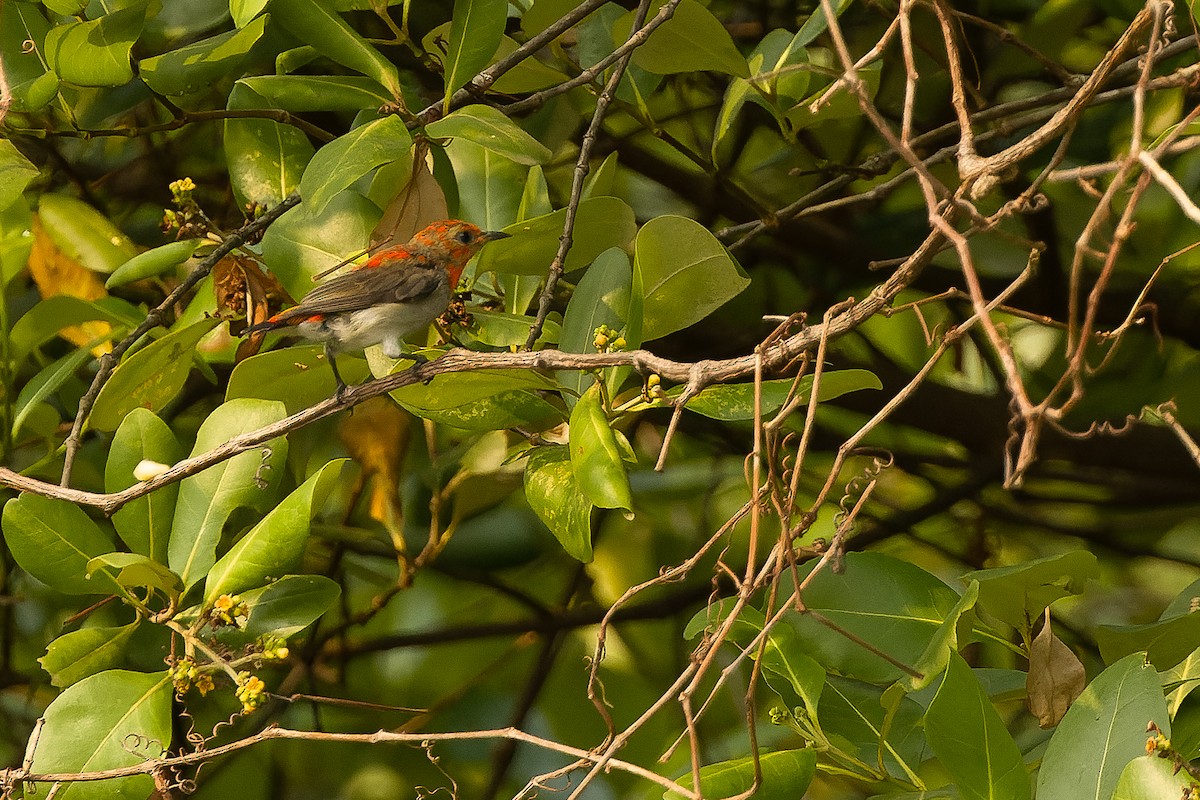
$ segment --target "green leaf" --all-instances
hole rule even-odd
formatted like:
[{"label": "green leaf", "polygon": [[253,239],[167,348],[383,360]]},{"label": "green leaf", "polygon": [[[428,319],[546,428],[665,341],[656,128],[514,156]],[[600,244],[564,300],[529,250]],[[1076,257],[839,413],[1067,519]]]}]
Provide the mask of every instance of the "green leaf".
[{"label": "green leaf", "polygon": [[1111,800],[1173,800],[1189,796],[1190,788],[1195,784],[1185,771],[1177,769],[1171,760],[1154,755],[1144,755],[1127,763],[1121,775]]},{"label": "green leaf", "polygon": [[115,552],[91,558],[86,567],[89,577],[100,570],[106,570],[114,575],[117,582],[127,588],[146,588],[158,590],[171,599],[176,601],[184,588],[179,577],[165,566],[140,554]]},{"label": "green leaf", "polygon": [[[415,384],[395,390],[390,394],[397,403],[414,415],[443,424],[468,430],[484,431],[539,424],[554,417],[562,418],[559,412],[536,393],[553,388],[551,383],[535,373],[519,370],[489,370],[464,374],[436,376],[429,384]],[[380,359],[391,361],[380,355]]]},{"label": "green leaf", "polygon": [[[185,585],[189,587],[205,575],[215,562],[215,550],[226,520],[236,508],[244,506],[261,509],[272,501],[273,492],[256,484],[256,479],[276,484],[286,458],[287,440],[279,437],[261,447],[244,452],[181,481],[168,549],[170,567],[183,578]],[[204,453],[235,437],[278,421],[286,416],[283,403],[262,400],[240,399],[225,403],[212,412],[199,429],[192,455]]]},{"label": "green leaf", "polygon": [[1133,625],[1117,625],[1101,624],[1095,627],[1094,635],[1102,657],[1106,663],[1112,663],[1132,653],[1144,652],[1148,660],[1159,670],[1168,670],[1181,662],[1200,646],[1200,612],[1194,612],[1147,624]]},{"label": "green leaf", "polygon": [[508,4],[507,0],[455,0],[454,4],[447,52],[443,64],[443,72],[445,76],[445,111],[449,110],[450,97],[488,64],[498,48],[505,26]]},{"label": "green leaf", "polygon": [[[846,554],[845,569],[840,573],[824,568],[804,590],[803,600],[807,608],[819,611],[837,625],[902,663],[912,666],[921,657],[947,617],[960,601],[959,595],[935,576],[910,563],[883,554],[862,552]],[[828,670],[871,683],[890,683],[903,677],[908,673],[839,633],[832,631],[805,614],[785,617],[807,645],[807,652]],[[808,564],[799,571],[803,580],[814,567]]]},{"label": "green leaf", "polygon": [[6,139],[0,139],[0,210],[6,209],[13,205],[33,179],[37,177],[38,171],[16,147],[12,142]]},{"label": "green leaf", "polygon": [[127,236],[95,208],[79,199],[60,194],[48,193],[38,198],[38,217],[54,244],[69,257],[91,271],[108,274],[137,254],[137,250]]},{"label": "green leaf", "polygon": [[169,51],[162,55],[144,59],[139,62],[139,75],[151,89],[160,94],[174,96],[191,94],[209,88],[220,81],[235,76],[242,70],[251,50],[263,35],[269,14],[258,17],[239,29],[221,34]]},{"label": "green leaf", "polygon": [[237,83],[272,105],[293,112],[334,111],[353,112],[378,108],[391,100],[381,85],[373,79],[357,76],[325,75],[266,75],[243,78]]},{"label": "green leaf", "polygon": [[593,197],[614,195],[614,191],[618,161],[618,154],[614,151],[607,156],[599,166],[591,171],[585,182],[581,197],[585,200]]},{"label": "green leaf", "polygon": [[231,594],[261,585],[272,577],[278,578],[298,564],[307,542],[310,521],[323,506],[347,460],[339,459],[327,463],[274,508],[246,534],[209,570],[205,585],[205,602],[211,602],[221,594]]},{"label": "green leaf", "polygon": [[270,0],[229,0],[230,13],[236,26],[240,28],[244,27],[257,17],[267,6]]},{"label": "green leaf", "polygon": [[[810,43],[827,30],[828,26],[828,21],[820,4],[817,4],[813,12],[801,27],[796,37],[797,44],[803,47]],[[853,0],[834,0],[833,5],[835,15],[839,17]]]},{"label": "green leaf", "polygon": [[1097,559],[1092,553],[1085,551],[1075,551],[1027,561],[1011,566],[968,572],[962,579],[978,581],[980,585],[979,605],[990,614],[1017,629],[1022,629],[1041,616],[1046,607],[1062,597],[1080,594],[1089,579],[1098,577]]},{"label": "green leaf", "polygon": [[644,299],[642,341],[651,341],[687,327],[700,320],[744,290],[749,284],[749,278],[729,253],[711,233],[697,222],[680,216],[662,215],[651,220],[638,232],[635,244],[634,270],[639,273]]},{"label": "green leaf", "polygon": [[306,168],[299,187],[310,214],[320,214],[334,196],[374,169],[409,157],[413,141],[400,117],[388,116],[360,126],[318,150]]},{"label": "green leaf", "polygon": [[619,508],[632,511],[629,483],[620,448],[602,406],[598,387],[593,386],[577,402],[570,416],[569,444],[572,469],[584,496],[593,504],[602,508]]},{"label": "green leaf", "polygon": [[[758,757],[761,782],[752,796],[757,800],[794,800],[803,796],[816,772],[816,751],[810,748],[793,750],[779,750],[763,753]],[[714,800],[743,795],[755,785],[755,766],[752,756],[708,765],[700,769],[700,789],[702,797]],[[683,786],[692,788],[692,778],[689,772],[675,781]],[[677,800],[685,795],[672,791],[663,793],[664,800]]]},{"label": "green leaf", "polygon": [[957,652],[949,656],[941,684],[925,715],[926,736],[941,765],[954,779],[963,800],[1027,800],[1030,796],[1030,779],[1018,747],[971,669]]},{"label": "green leaf", "polygon": [[[169,742],[171,734],[172,683],[166,672],[142,673],[120,670],[109,670],[86,678],[71,686],[51,702],[46,711],[30,771],[41,773],[68,773],[101,771],[142,764],[146,757],[142,749],[128,746],[129,742]],[[66,784],[56,795],[57,800],[143,800],[154,791],[154,780],[149,774],[123,778]]]},{"label": "green leaf", "polygon": [[[22,195],[7,208],[0,211],[0,290],[4,289],[10,281],[25,269],[32,249],[33,239],[32,234],[33,216],[28,204]],[[15,328],[10,333],[10,349],[9,358],[14,358],[12,336],[16,333]],[[14,359],[14,364],[20,363]]]},{"label": "green leaf", "polygon": [[[481,251],[477,265],[477,273],[492,271],[522,275],[545,275],[559,246],[566,210],[561,209],[550,214],[510,225],[504,229],[512,237],[491,243]],[[587,266],[606,250],[615,247],[627,247],[637,230],[632,209],[624,201],[611,197],[595,197],[580,203],[574,230],[574,244],[566,259],[565,268],[567,272]]]},{"label": "green leaf", "polygon": [[[826,122],[849,119],[858,119],[862,113],[857,94],[842,87],[818,105],[814,112],[812,105],[826,93],[828,83],[784,112],[784,116],[794,132]],[[868,98],[873,98],[879,88],[881,80],[881,66],[877,63],[858,69],[858,76],[865,86]]]},{"label": "green leaf", "polygon": [[304,629],[333,606],[340,594],[340,587],[336,582],[326,577],[317,575],[288,575],[264,587],[241,593],[242,599],[248,604],[250,612],[244,632],[251,637],[270,633],[286,638]]},{"label": "green leaf", "polygon": [[[745,78],[749,73],[746,63],[725,27],[713,14],[696,0],[682,0],[676,8],[673,16],[654,31],[642,46],[634,51],[633,64],[652,73],[667,74],[683,72],[716,71]],[[614,40],[623,42],[631,32],[635,13],[631,12],[620,18],[614,28]],[[665,0],[655,0],[650,7],[646,20],[651,19],[665,3]]]},{"label": "green leaf", "polygon": [[[315,150],[306,135],[292,126],[265,119],[231,119],[225,120],[223,127],[223,144],[227,167],[234,192],[240,204],[276,205],[299,187],[301,177]],[[275,104],[259,94],[244,81],[238,81],[230,92],[227,104],[229,110],[274,108]],[[293,208],[289,213],[302,210]]]},{"label": "green leaf", "polygon": [[[57,95],[58,79],[54,72],[50,71],[44,56],[44,41],[50,25],[36,3],[0,3],[0,66],[4,71],[9,84],[12,102],[11,110],[20,113],[38,112]],[[26,49],[25,42],[33,42],[33,49]]]},{"label": "green leaf", "polygon": [[206,242],[202,239],[190,239],[168,243],[139,254],[120,266],[110,275],[105,284],[105,288],[112,289],[139,280],[160,275],[175,268],[189,259],[200,245]]},{"label": "green leaf", "polygon": [[[491,347],[506,347],[523,346],[535,318],[524,315],[471,309],[472,324],[468,330],[455,332],[455,336],[462,341],[476,341]],[[548,319],[536,344],[541,346],[558,341],[561,329],[558,323]]]},{"label": "green leaf", "polygon": [[14,438],[20,431],[29,417],[40,404],[59,389],[86,363],[92,360],[91,347],[85,346],[75,350],[48,365],[40,371],[22,387],[13,406],[13,417],[12,434]]},{"label": "green leaf", "polygon": [[276,21],[296,38],[314,47],[319,53],[335,62],[372,78],[389,92],[394,101],[402,96],[396,67],[359,34],[324,0],[270,0],[270,8]]},{"label": "green leaf", "polygon": [[[708,387],[689,400],[685,408],[710,418],[726,421],[749,420],[754,419],[754,383],[744,384],[721,384]],[[817,400],[824,402],[855,391],[870,389],[882,389],[882,384],[876,375],[866,370],[853,369],[823,372]],[[791,379],[781,379],[761,382],[761,404],[764,417],[777,412],[785,402],[795,381]],[[811,395],[813,375],[806,375],[798,382],[796,395],[806,404]],[[676,387],[666,393],[671,397],[678,397],[683,387]]]},{"label": "green leaf", "polygon": [[313,276],[364,250],[368,244],[370,235],[381,214],[379,208],[366,198],[350,190],[335,196],[322,214],[314,214],[306,203],[288,211],[267,230],[262,243],[263,257],[266,264],[293,297],[301,297],[314,287]]},{"label": "green leaf", "polygon": [[592,503],[584,496],[572,469],[568,448],[561,446],[536,447],[529,451],[524,480],[526,498],[530,506],[559,542],[567,553],[581,562],[588,563],[593,557],[590,522]]},{"label": "green leaf", "polygon": [[172,332],[151,343],[124,359],[116,368],[98,396],[89,418],[89,423],[95,430],[115,431],[128,413],[138,407],[158,412],[179,393],[190,372],[196,346],[203,337],[220,323],[220,319],[210,318]]},{"label": "green leaf", "polygon": [[1094,679],[1070,707],[1049,741],[1039,770],[1036,793],[1038,797],[1059,800],[1108,800],[1112,797],[1121,774],[1129,762],[1145,754],[1147,722],[1154,721],[1166,737],[1170,737],[1170,720],[1157,672],[1145,662],[1142,654],[1132,654],[1110,666]]},{"label": "green leaf", "polygon": [[[511,225],[519,219],[519,210],[529,170],[510,159],[464,138],[451,140],[444,151],[433,148],[432,153],[444,152],[452,165],[454,187],[458,192],[459,216],[472,221],[488,230],[499,230]],[[509,240],[488,244],[481,253],[487,254],[491,248]],[[446,200],[453,207],[449,191]],[[435,159],[435,177],[439,173]],[[476,274],[482,271],[476,266]]]},{"label": "green leaf", "polygon": [[121,663],[125,649],[140,623],[136,622],[120,627],[89,627],[61,635],[49,644],[45,655],[37,660],[51,677],[51,682],[55,687],[64,688],[92,675],[115,667]]},{"label": "green leaf", "polygon": [[887,699],[879,687],[829,674],[820,701],[820,725],[827,736],[840,743],[840,747],[864,762],[874,764],[882,762],[890,775],[912,781],[914,772],[929,755],[921,722],[926,709],[903,693]]},{"label": "green leaf", "polygon": [[[320,346],[295,346],[258,354],[237,363],[230,377],[226,392],[226,401],[244,397],[283,401],[289,414],[293,414],[331,396],[336,387],[332,372]],[[360,383],[371,375],[361,359],[343,358],[339,363],[339,369],[344,379],[351,385]]]},{"label": "green leaf", "polygon": [[144,314],[123,300],[107,297],[92,302],[68,295],[55,295],[41,300],[22,316],[12,328],[9,341],[10,356],[18,365],[36,349],[57,336],[62,328],[96,320],[104,320],[116,327],[134,327],[144,318]]},{"label": "green leaf", "polygon": [[62,81],[82,86],[121,86],[134,79],[130,58],[132,47],[142,32],[147,7],[144,2],[114,11],[92,21],[67,23],[53,28],[46,34],[44,50],[49,65]]},{"label": "green leaf", "polygon": [[476,104],[459,109],[426,127],[427,134],[436,139],[459,138],[466,139],[519,164],[529,165],[546,163],[552,155],[548,148],[522,129],[502,112],[491,106]]},{"label": "green leaf", "polygon": [[57,591],[67,594],[124,594],[111,575],[105,572],[90,576],[86,572],[87,563],[92,557],[113,551],[114,542],[80,508],[68,502],[25,493],[5,503],[2,518],[4,535],[14,559],[29,574]]},{"label": "green leaf", "polygon": [[907,691],[913,692],[929,686],[936,677],[944,671],[948,660],[957,656],[959,649],[967,643],[963,640],[971,631],[976,617],[972,612],[978,600],[979,586],[976,581],[971,581],[967,589],[957,603],[946,615],[931,639],[924,652],[914,666],[924,677],[906,676],[905,687]]},{"label": "green leaf", "polygon": [[[618,248],[611,248],[598,256],[575,288],[564,315],[560,346],[562,352],[581,353],[595,352],[594,340],[596,328],[603,324],[614,330],[625,331],[629,311],[632,286],[632,267],[628,256]],[[594,379],[581,370],[556,372],[557,381],[576,395],[581,394]],[[614,379],[608,383],[610,390],[615,389],[614,382],[630,371],[622,368],[613,370]],[[626,332],[627,348],[634,349],[640,346],[640,341],[631,340]],[[575,398],[567,397],[568,406],[573,407]]]}]

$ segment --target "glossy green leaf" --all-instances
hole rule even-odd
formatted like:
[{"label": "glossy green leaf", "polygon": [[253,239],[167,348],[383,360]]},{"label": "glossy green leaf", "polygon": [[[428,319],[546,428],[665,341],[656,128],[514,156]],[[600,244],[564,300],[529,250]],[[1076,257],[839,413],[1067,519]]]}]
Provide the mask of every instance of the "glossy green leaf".
[{"label": "glossy green leaf", "polygon": [[93,360],[89,347],[80,347],[48,365],[41,370],[21,388],[12,409],[13,413],[12,433],[14,437],[19,433],[29,417],[40,404],[56,392],[85,364]]},{"label": "glossy green leaf", "polygon": [[[824,568],[806,588],[803,597],[805,605],[820,612],[839,626],[866,641],[892,658],[911,667],[919,660],[946,618],[960,601],[959,595],[935,576],[910,563],[883,554],[862,552],[845,554],[845,570],[839,573]],[[909,674],[853,641],[804,615],[790,615],[786,618],[807,645],[809,654],[827,669],[846,676],[873,683],[890,683]],[[807,565],[799,571],[802,580],[814,567]]]},{"label": "glossy green leaf", "polygon": [[888,699],[881,687],[829,674],[820,698],[820,725],[827,735],[836,741],[852,755],[869,764],[882,763],[888,774],[903,779],[909,779],[930,755],[922,725],[925,708],[904,693]]},{"label": "glossy green leaf", "polygon": [[334,196],[374,169],[409,157],[412,141],[404,123],[397,116],[389,116],[364,124],[324,146],[315,154],[305,170],[299,187],[310,214],[320,214]]},{"label": "glossy green leaf", "polygon": [[[120,491],[137,483],[133,470],[141,461],[146,460],[168,465],[176,463],[182,455],[181,449],[170,427],[152,412],[146,409],[136,408],[127,414],[113,437],[105,468],[105,490],[111,492]],[[112,519],[118,535],[132,552],[142,554],[161,563],[167,560],[167,547],[179,485],[173,483],[128,503],[112,515]]]},{"label": "glossy green leaf", "polygon": [[38,198],[38,216],[46,232],[58,248],[69,257],[91,271],[108,274],[137,254],[137,250],[128,237],[94,207],[78,199],[63,194],[47,193]]},{"label": "glossy green leaf", "polygon": [[235,25],[239,28],[245,27],[265,9],[270,0],[229,0],[229,9]]},{"label": "glossy green leaf", "polygon": [[1129,762],[1122,771],[1111,800],[1175,800],[1188,797],[1194,782],[1185,771],[1177,769],[1171,760],[1154,755],[1144,755]]},{"label": "glossy green leaf", "polygon": [[111,289],[139,280],[160,275],[175,268],[189,259],[200,245],[205,241],[201,239],[190,239],[168,243],[139,254],[119,267],[110,275],[105,284],[106,288]]},{"label": "glossy green leaf", "polygon": [[[801,27],[796,39],[800,46],[805,46],[813,41],[828,29],[828,21],[821,5],[817,4],[809,17]],[[850,5],[853,0],[834,0],[833,5],[835,15],[839,17],[846,8]]]},{"label": "glossy green leaf", "polygon": [[[0,64],[8,80],[12,101],[12,110],[19,113],[39,111],[53,99],[58,90],[58,78],[49,68],[44,55],[44,39],[51,26],[36,4],[12,2],[0,5]],[[28,51],[23,44],[28,41],[35,45]]]},{"label": "glossy green leaf", "polygon": [[6,209],[14,203],[33,179],[37,177],[38,171],[10,140],[4,139],[0,141],[0,210]]},{"label": "glossy green leaf", "polygon": [[[708,765],[700,769],[700,790],[703,797],[718,800],[742,795],[754,787],[754,800],[794,800],[804,795],[816,772],[816,751],[810,748],[793,750],[776,750],[762,753],[758,758],[761,781],[755,788],[755,766],[753,757],[740,758]],[[676,782],[690,789],[693,785],[690,773],[676,779]],[[678,792],[668,791],[663,794],[664,800],[678,800],[685,796]]]},{"label": "glossy green leaf", "polygon": [[[236,508],[246,506],[261,510],[273,501],[272,485],[277,484],[286,459],[287,441],[280,437],[261,447],[244,452],[181,481],[168,549],[169,565],[189,587],[205,575],[215,562],[215,552],[225,522]],[[280,420],[286,415],[283,403],[261,400],[239,399],[225,403],[212,412],[199,429],[192,455],[204,453],[235,437]]]},{"label": "glossy green leaf", "polygon": [[[246,358],[235,365],[226,389],[226,401],[244,397],[282,401],[290,415],[332,396],[336,388],[332,372],[320,346],[297,346],[281,348]],[[351,385],[360,383],[371,375],[362,359],[346,357],[339,359],[339,369],[343,378]]]},{"label": "glossy green leaf", "polygon": [[135,408],[144,408],[157,412],[174,398],[182,388],[191,370],[194,351],[201,338],[222,322],[214,318],[204,320],[168,334],[126,357],[116,368],[98,396],[88,422],[95,430],[115,431],[126,415]]},{"label": "glossy green leaf", "polygon": [[[316,152],[306,135],[294,127],[266,119],[232,118],[223,122],[223,145],[232,188],[241,205],[256,204],[263,206],[274,206],[298,188],[305,168]],[[230,92],[227,104],[229,110],[275,108],[274,104],[248,86],[245,81],[239,81]]]},{"label": "glossy green leaf", "polygon": [[[822,99],[828,87],[827,83],[784,112],[784,117],[794,131],[833,121],[859,118],[862,113],[857,94],[842,87],[827,98]],[[873,98],[881,83],[881,66],[877,63],[858,69],[858,75],[866,89],[868,97]]]},{"label": "glossy green leaf", "polygon": [[[632,267],[628,256],[618,248],[611,248],[598,256],[579,282],[569,302],[564,316],[560,348],[563,352],[580,353],[595,352],[595,330],[603,324],[614,330],[626,331],[632,285]],[[578,370],[555,373],[559,383],[579,396],[593,381],[592,377]],[[627,347],[634,350],[640,345],[640,341],[631,341],[626,333]],[[574,399],[568,399],[568,404],[573,407]]]},{"label": "glossy green leaf", "polygon": [[51,677],[51,683],[58,688],[64,688],[92,675],[118,666],[123,660],[125,649],[138,626],[138,621],[121,627],[89,627],[63,634],[50,643],[44,656],[37,660]]},{"label": "glossy green leaf", "polygon": [[298,564],[307,542],[310,521],[322,508],[347,460],[340,459],[327,463],[275,507],[247,533],[209,570],[205,585],[205,602],[211,602],[221,594],[230,594],[261,585],[271,578],[279,578]]},{"label": "glossy green leaf", "polygon": [[[506,94],[522,94],[538,91],[565,82],[569,76],[562,71],[537,58],[526,58],[498,78],[492,86],[493,91]],[[500,40],[499,46],[487,63],[494,63],[508,56],[520,46],[515,40],[505,34]]]},{"label": "glossy green leaf", "polygon": [[558,411],[536,393],[553,387],[551,383],[536,373],[519,370],[491,370],[463,374],[437,376],[428,384],[415,384],[393,391],[391,395],[402,407],[417,416],[462,429],[483,431],[538,424],[550,419],[562,417]]},{"label": "glossy green leaf", "polygon": [[584,184],[582,199],[586,200],[592,197],[609,196],[614,194],[618,161],[618,154],[614,151],[607,156],[598,167],[591,170]]},{"label": "glossy green leaf", "polygon": [[67,594],[122,594],[120,588],[107,571],[88,576],[85,566],[92,557],[113,551],[114,542],[79,507],[65,501],[25,493],[7,502],[3,508],[2,522],[5,539],[16,562],[29,574],[57,591]]},{"label": "glossy green leaf", "polygon": [[585,497],[593,504],[602,508],[632,509],[630,490],[621,450],[601,404],[601,398],[597,387],[592,387],[577,402],[570,416],[570,454],[572,468],[577,482]]},{"label": "glossy green leaf", "polygon": [[324,0],[270,0],[270,8],[277,22],[298,39],[312,46],[322,55],[337,63],[368,76],[384,87],[394,100],[401,97],[397,68],[358,33]]},{"label": "glossy green leaf", "polygon": [[253,637],[268,633],[286,638],[304,629],[333,606],[340,594],[340,586],[334,581],[321,575],[288,575],[264,587],[241,593],[242,598],[249,606],[250,612],[245,631],[248,636]]},{"label": "glossy green leaf", "polygon": [[448,111],[450,97],[488,64],[498,48],[505,26],[508,5],[507,0],[455,0],[453,10],[447,51],[443,63],[443,73],[445,77],[445,104]]},{"label": "glossy green leaf", "polygon": [[[754,384],[720,384],[705,388],[686,404],[686,408],[707,417],[725,421],[750,420],[754,418]],[[882,388],[882,384],[874,374],[866,370],[852,369],[823,372],[817,400],[824,402],[855,391]],[[762,381],[760,391],[763,416],[768,416],[778,411],[786,401],[795,382],[791,379]],[[799,381],[796,394],[807,402],[811,394],[813,380],[811,375],[806,375]],[[682,389],[678,387],[668,391],[668,396],[677,397]]]},{"label": "glossy green leaf", "polygon": [[910,675],[905,678],[905,687],[907,691],[916,691],[929,686],[938,675],[943,673],[950,658],[956,656],[961,648],[967,644],[965,640],[972,630],[975,620],[974,608],[978,600],[979,586],[976,581],[971,581],[966,590],[955,605],[945,616],[930,640],[923,654],[919,657],[914,666],[921,676]]},{"label": "glossy green leaf", "polygon": [[[519,210],[528,172],[527,168],[506,157],[462,137],[449,142],[444,151],[453,167],[453,176],[458,195],[459,209],[458,216],[472,221],[488,230],[504,229],[519,219]],[[483,255],[503,242],[495,242],[482,250]]]},{"label": "glossy green leaf", "polygon": [[86,569],[89,576],[102,570],[106,570],[113,575],[118,583],[128,589],[139,588],[147,588],[157,590],[173,600],[177,599],[183,590],[183,586],[179,576],[172,572],[164,565],[140,554],[116,552],[95,557],[89,560]]},{"label": "glossy green leaf", "polygon": [[[475,341],[491,347],[502,347],[523,346],[535,319],[530,316],[493,311],[471,310],[471,327],[464,331],[456,331],[455,336],[461,340]],[[546,320],[537,343],[540,346],[558,341],[561,329],[559,324],[552,320]]]},{"label": "glossy green leaf", "polygon": [[1022,629],[1041,616],[1046,607],[1060,598],[1081,593],[1088,580],[1098,577],[1097,559],[1092,553],[1085,551],[1073,551],[1066,553],[1027,561],[1011,566],[970,572],[963,576],[964,580],[978,581],[980,585],[979,605],[991,615],[1016,628]]},{"label": "glossy green leaf", "polygon": [[139,75],[151,89],[160,94],[171,96],[191,94],[210,87],[221,80],[238,76],[251,50],[263,35],[269,14],[257,17],[240,29],[220,34],[170,51],[162,55],[144,59],[139,62]]},{"label": "glossy green leaf", "polygon": [[[46,710],[31,769],[38,773],[69,773],[115,769],[144,763],[145,755],[140,749],[127,746],[131,741],[167,742],[171,736],[172,683],[166,672],[143,673],[120,670],[109,670],[86,678],[74,684],[53,700]],[[131,777],[65,784],[55,796],[57,800],[143,800],[154,791],[154,780],[149,774]]]},{"label": "glossy green leaf", "polygon": [[[565,208],[550,214],[510,225],[504,229],[512,237],[492,243],[481,251],[477,267],[478,272],[494,271],[503,273],[525,275],[545,275],[557,251],[565,217]],[[601,253],[613,247],[626,248],[637,230],[632,209],[624,201],[610,197],[595,197],[580,203],[574,230],[573,246],[566,259],[565,270],[569,271],[583,267],[595,260]]]},{"label": "glossy green leaf", "polygon": [[9,336],[10,357],[18,364],[25,360],[34,350],[57,336],[62,328],[96,320],[103,320],[118,328],[136,326],[145,317],[137,308],[118,298],[107,297],[94,301],[88,301],[68,295],[55,295],[41,300],[22,316],[13,326]]},{"label": "glossy green leaf", "polygon": [[1094,635],[1102,657],[1106,663],[1112,663],[1132,653],[1144,652],[1148,660],[1159,670],[1167,670],[1177,665],[1200,647],[1200,613],[1194,612],[1146,624],[1134,625],[1117,625],[1101,624],[1096,627]]},{"label": "glossy green leaf", "polygon": [[[681,0],[672,17],[653,32],[643,45],[634,50],[633,63],[645,70],[659,74],[705,71],[717,71],[744,78],[749,74],[745,60],[734,44],[724,25],[706,8],[696,0]],[[631,11],[619,20],[614,28],[614,39],[624,41],[631,32],[634,15]],[[652,18],[664,4],[666,0],[656,0],[651,4],[647,19]]]},{"label": "glossy green leaf", "polygon": [[50,66],[63,81],[81,86],[122,86],[134,78],[130,57],[133,45],[141,34],[146,12],[146,4],[136,4],[104,15],[92,21],[67,23],[51,29],[45,36],[45,54]]},{"label": "glossy green leaf", "polygon": [[524,480],[525,495],[530,506],[559,542],[568,554],[585,563],[592,561],[591,522],[592,504],[583,493],[573,471],[568,448],[561,446],[534,447],[529,451]]},{"label": "glossy green leaf", "polygon": [[426,131],[430,136],[440,139],[463,138],[520,164],[529,165],[545,163],[551,156],[550,150],[521,128],[501,111],[491,106],[475,104],[454,111],[445,117],[427,126]]},{"label": "glossy green leaf", "polygon": [[335,196],[321,214],[312,213],[306,202],[290,210],[268,229],[262,241],[263,258],[266,264],[293,297],[302,297],[315,286],[312,277],[363,251],[368,245],[370,235],[381,213],[376,205],[361,195],[348,191]]},{"label": "glossy green leaf", "polygon": [[1030,796],[1030,778],[1019,749],[970,667],[956,652],[947,661],[941,684],[925,715],[926,736],[941,765],[953,778],[963,800],[1027,800]]},{"label": "glossy green leaf", "polygon": [[[0,290],[4,289],[10,281],[25,269],[32,247],[33,215],[26,200],[21,196],[7,208],[0,210]],[[12,339],[15,329],[10,332],[10,348],[13,347]],[[9,358],[14,357],[11,348]]]},{"label": "glossy green leaf", "polygon": [[644,300],[642,337],[644,341],[650,341],[685,328],[702,319],[746,288],[750,279],[728,252],[708,230],[694,221],[680,216],[662,215],[651,220],[638,232],[635,245],[634,269],[639,275]]},{"label": "glossy green leaf", "polygon": [[376,109],[390,101],[385,89],[376,81],[368,77],[335,75],[265,75],[244,78],[237,82],[274,106],[294,112],[333,111],[355,112],[370,109]]},{"label": "glossy green leaf", "polygon": [[1132,654],[1113,664],[1096,677],[1070,707],[1051,738],[1039,769],[1036,794],[1039,798],[1054,798],[1058,800],[1110,800],[1126,764],[1145,753],[1147,722],[1154,721],[1166,737],[1170,737],[1170,721],[1157,671],[1145,662],[1142,654]]}]

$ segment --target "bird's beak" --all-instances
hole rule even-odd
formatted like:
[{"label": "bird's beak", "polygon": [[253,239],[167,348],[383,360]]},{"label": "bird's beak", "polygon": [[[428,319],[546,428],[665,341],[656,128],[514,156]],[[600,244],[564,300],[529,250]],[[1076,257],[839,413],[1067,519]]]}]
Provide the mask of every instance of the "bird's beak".
[{"label": "bird's beak", "polygon": [[511,234],[500,231],[487,231],[482,234],[483,239],[488,242],[511,237]]}]

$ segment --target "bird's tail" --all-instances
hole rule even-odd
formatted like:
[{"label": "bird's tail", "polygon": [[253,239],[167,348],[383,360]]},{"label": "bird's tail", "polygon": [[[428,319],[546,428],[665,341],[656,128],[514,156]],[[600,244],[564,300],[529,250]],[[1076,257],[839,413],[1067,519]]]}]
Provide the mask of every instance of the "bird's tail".
[{"label": "bird's tail", "polygon": [[263,333],[283,327],[289,326],[290,322],[289,318],[285,312],[273,316],[263,321],[248,327],[243,331],[243,336],[247,336],[259,333]]}]

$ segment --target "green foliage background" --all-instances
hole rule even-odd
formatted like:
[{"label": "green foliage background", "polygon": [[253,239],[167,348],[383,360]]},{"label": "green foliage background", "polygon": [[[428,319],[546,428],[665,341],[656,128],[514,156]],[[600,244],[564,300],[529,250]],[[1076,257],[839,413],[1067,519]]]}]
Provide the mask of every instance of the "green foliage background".
[{"label": "green foliage background", "polygon": [[[1200,772],[1200,715],[1191,691],[1200,681],[1197,299],[1194,21],[1185,6],[1120,2],[839,3],[281,0],[0,0],[0,335],[3,573],[0,579],[0,754],[3,797],[28,797],[66,773],[118,771],[103,781],[64,784],[57,797],[204,797],[632,797],[1141,799],[1178,797]],[[469,316],[448,326],[462,349],[413,373],[373,350],[344,358],[343,376],[371,383],[340,408],[318,349],[285,341],[251,354],[237,340],[247,306],[272,309],[394,227],[399,238],[443,215],[513,234],[486,247],[464,278]],[[433,359],[450,349],[440,328],[412,344]],[[203,471],[185,463],[225,448]],[[980,156],[1004,167],[973,174]]]}]

